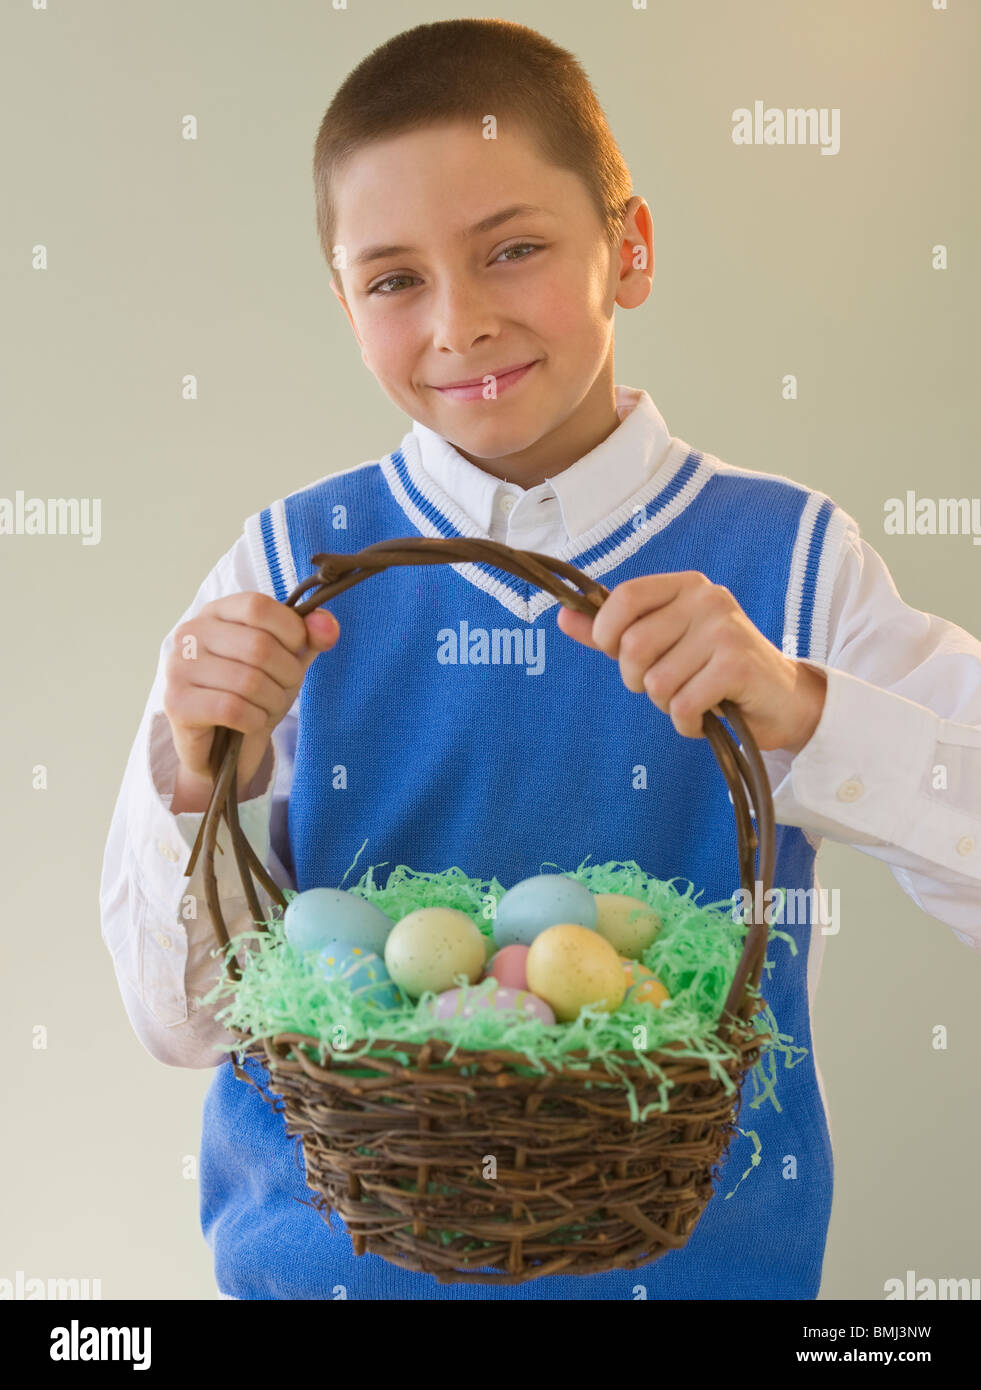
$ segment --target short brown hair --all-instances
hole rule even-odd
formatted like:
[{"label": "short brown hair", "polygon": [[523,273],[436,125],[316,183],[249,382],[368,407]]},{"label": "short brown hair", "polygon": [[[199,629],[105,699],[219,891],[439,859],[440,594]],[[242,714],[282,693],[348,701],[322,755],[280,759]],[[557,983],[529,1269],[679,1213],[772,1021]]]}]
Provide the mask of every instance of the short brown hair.
[{"label": "short brown hair", "polygon": [[495,18],[462,19],[420,25],[400,33],[374,50],[350,72],[330,102],[316,138],[313,165],[318,236],[329,265],[332,261],[337,212],[333,191],[334,174],[360,147],[408,130],[468,118],[478,123],[488,114],[512,116],[536,142],[544,160],[579,175],[593,201],[611,247],[618,241],[631,191],[631,176],[583,67],[574,55],[527,26]]}]

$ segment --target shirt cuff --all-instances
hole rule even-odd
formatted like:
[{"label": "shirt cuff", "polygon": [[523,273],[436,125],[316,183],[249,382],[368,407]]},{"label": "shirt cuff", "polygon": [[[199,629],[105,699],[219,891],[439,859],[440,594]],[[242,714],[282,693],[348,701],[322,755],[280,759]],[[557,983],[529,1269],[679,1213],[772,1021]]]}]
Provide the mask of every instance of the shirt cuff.
[{"label": "shirt cuff", "polygon": [[930,709],[817,660],[805,662],[827,676],[825,703],[813,735],[792,760],[782,788],[789,777],[794,799],[804,814],[794,820],[816,834],[839,840],[896,845],[947,868],[981,879],[981,817],[928,796],[932,768],[944,760],[942,750],[947,723]]}]

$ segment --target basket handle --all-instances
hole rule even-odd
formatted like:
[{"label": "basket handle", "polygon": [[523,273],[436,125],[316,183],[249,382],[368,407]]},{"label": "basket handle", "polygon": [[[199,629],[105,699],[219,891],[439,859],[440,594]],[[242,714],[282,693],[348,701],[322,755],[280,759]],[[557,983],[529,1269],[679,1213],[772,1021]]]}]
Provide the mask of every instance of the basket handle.
[{"label": "basket handle", "polygon": [[[484,538],[406,538],[384,540],[353,554],[319,554],[311,557],[317,571],[299,584],[284,601],[302,617],[336,595],[390,566],[461,562],[482,563],[508,571],[560,599],[564,605],[594,617],[611,591],[572,565],[550,555],[521,550]],[[737,828],[740,881],[753,903],[751,924],[723,1011],[725,1031],[731,1031],[737,1018],[748,1022],[759,1002],[745,992],[748,984],[759,989],[768,932],[763,907],[772,884],[775,858],[775,816],[769,780],[757,745],[734,702],[722,700],[718,707],[739,737],[741,749],[713,711],[703,714],[703,729],[731,791]],[[256,924],[265,916],[257,896],[253,876],[284,911],[288,900],[258,858],[239,824],[237,790],[237,764],[243,733],[220,726],[215,731],[210,760],[215,785],[184,874],[191,875],[203,848],[206,899],[219,947],[226,947],[229,940],[218,894],[214,862],[220,820],[227,822],[245,895]],[[760,896],[754,892],[756,848],[760,848]],[[241,978],[236,958],[229,956],[228,973],[234,982]],[[753,829],[749,806],[755,809],[760,838]],[[301,596],[312,587],[313,593],[305,600]]]}]

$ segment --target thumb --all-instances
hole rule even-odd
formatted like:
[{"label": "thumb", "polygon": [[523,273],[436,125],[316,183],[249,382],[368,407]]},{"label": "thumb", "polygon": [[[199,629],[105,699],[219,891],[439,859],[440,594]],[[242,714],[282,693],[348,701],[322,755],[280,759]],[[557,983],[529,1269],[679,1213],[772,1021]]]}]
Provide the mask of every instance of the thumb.
[{"label": "thumb", "polygon": [[586,646],[597,649],[597,645],[592,639],[593,617],[562,605],[559,609],[557,616],[557,625],[562,632]]},{"label": "thumb", "polygon": [[307,642],[311,652],[318,653],[333,646],[339,635],[339,625],[336,618],[326,609],[319,608],[306,615],[304,620],[307,632]]}]

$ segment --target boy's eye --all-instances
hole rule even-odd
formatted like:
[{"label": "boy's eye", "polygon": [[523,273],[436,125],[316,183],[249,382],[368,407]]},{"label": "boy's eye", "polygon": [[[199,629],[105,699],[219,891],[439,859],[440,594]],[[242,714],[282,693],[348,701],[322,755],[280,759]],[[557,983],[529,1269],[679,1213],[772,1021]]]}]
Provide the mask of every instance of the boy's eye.
[{"label": "boy's eye", "polygon": [[[541,249],[537,244],[529,243],[517,243],[503,249],[500,255],[504,256],[511,251],[519,251],[527,249],[532,250],[537,250]],[[526,259],[523,256],[517,259]]]},{"label": "boy's eye", "polygon": [[[372,286],[366,293],[373,294],[380,291],[386,294],[396,293],[399,291],[386,290],[384,287],[400,281],[409,281],[416,277],[406,274],[395,274]],[[499,255],[498,260],[512,252],[536,251],[542,249],[537,243],[517,243],[503,249]],[[528,258],[522,255],[513,259],[519,260]]]},{"label": "boy's eye", "polygon": [[[368,294],[373,294],[382,290],[384,286],[403,280],[409,280],[414,277],[400,274],[391,276],[368,289]],[[390,294],[390,291],[385,292]]]}]

